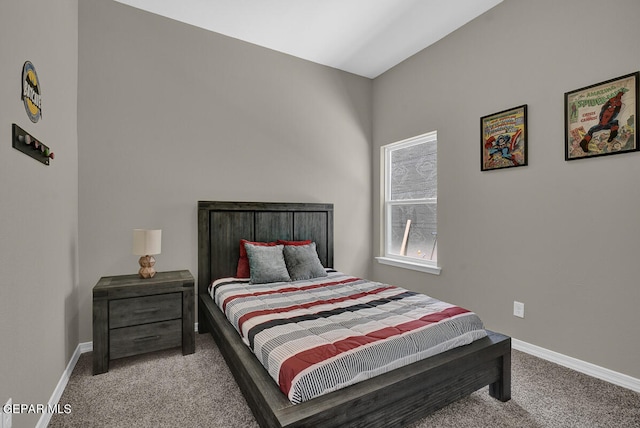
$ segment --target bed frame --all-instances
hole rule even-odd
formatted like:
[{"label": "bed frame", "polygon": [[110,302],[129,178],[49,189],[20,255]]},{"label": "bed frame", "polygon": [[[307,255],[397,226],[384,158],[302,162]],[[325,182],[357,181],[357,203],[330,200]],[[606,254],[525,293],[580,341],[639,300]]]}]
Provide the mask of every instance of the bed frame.
[{"label": "bed frame", "polygon": [[511,396],[511,338],[488,330],[488,336],[465,346],[457,348],[297,405],[291,403],[264,369],[207,293],[207,288],[213,279],[235,275],[239,253],[239,239],[262,241],[311,239],[316,242],[319,257],[324,266],[333,267],[333,204],[229,202],[199,201],[198,206],[198,313],[200,333],[211,332],[260,426],[265,427],[324,427],[347,426],[377,427],[404,426],[487,385],[491,396],[501,401],[508,401]]}]

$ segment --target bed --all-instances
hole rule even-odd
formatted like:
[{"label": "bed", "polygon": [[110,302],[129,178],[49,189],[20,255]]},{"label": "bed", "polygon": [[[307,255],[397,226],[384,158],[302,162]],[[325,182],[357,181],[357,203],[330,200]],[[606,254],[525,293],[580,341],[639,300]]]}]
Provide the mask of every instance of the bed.
[{"label": "bed", "polygon": [[211,332],[259,424],[264,427],[333,426],[404,426],[487,385],[491,396],[501,401],[510,400],[511,338],[488,330],[486,337],[333,392],[294,405],[282,392],[240,337],[208,293],[208,287],[215,279],[235,276],[238,260],[240,239],[255,241],[296,240],[311,240],[315,242],[319,259],[325,267],[333,267],[333,205],[327,204],[232,202],[200,201],[198,205],[198,313],[200,333]]}]

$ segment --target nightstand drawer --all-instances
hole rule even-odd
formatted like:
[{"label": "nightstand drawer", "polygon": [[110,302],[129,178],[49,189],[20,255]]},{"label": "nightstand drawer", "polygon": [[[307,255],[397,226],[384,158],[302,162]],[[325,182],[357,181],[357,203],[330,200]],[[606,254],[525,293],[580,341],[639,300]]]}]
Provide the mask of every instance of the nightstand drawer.
[{"label": "nightstand drawer", "polygon": [[180,318],[182,317],[182,293],[170,293],[150,296],[116,300],[112,300],[109,304],[109,328],[111,329]]},{"label": "nightstand drawer", "polygon": [[182,320],[178,320],[166,321],[130,327],[121,328],[110,331],[109,343],[110,359],[115,359],[158,350],[181,346],[182,342]]}]

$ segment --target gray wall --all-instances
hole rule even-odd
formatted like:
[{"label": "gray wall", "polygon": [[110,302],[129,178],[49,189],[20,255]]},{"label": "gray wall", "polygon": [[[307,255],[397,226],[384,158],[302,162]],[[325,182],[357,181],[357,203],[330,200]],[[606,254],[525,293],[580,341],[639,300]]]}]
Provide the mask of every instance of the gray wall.
[{"label": "gray wall", "polygon": [[[0,5],[0,198],[0,345],[0,407],[11,397],[14,403],[47,403],[79,340],[78,327],[78,303],[77,226],[78,204],[77,111],[77,0],[1,0]],[[43,105],[43,118],[35,124],[29,120],[21,99],[21,75],[23,64],[28,60],[34,64],[41,84]],[[10,135],[13,122],[52,148],[56,157],[49,167],[12,148]],[[13,427],[34,427],[40,414],[13,416]]]},{"label": "gray wall", "polygon": [[162,228],[162,254],[156,256],[156,270],[190,269],[197,276],[197,200],[328,202],[335,203],[335,267],[359,275],[367,275],[371,257],[371,80],[365,79],[163,18],[111,1],[93,0],[79,2],[79,86],[78,90],[80,283],[82,290],[79,316],[81,341],[91,341],[91,289],[101,276],[137,273],[137,257],[131,254],[132,228]]},{"label": "gray wall", "polygon": [[[623,373],[640,379],[638,328],[640,324],[640,263],[640,223],[637,216],[640,209],[640,153],[564,162],[564,93],[639,70],[638,52],[640,3],[636,0],[596,1],[506,0],[489,12],[374,80],[373,121],[373,183],[380,182],[379,146],[436,129],[439,137],[439,256],[443,274],[436,276],[375,264],[371,267],[374,279],[407,285],[414,289],[467,307],[479,313],[488,327],[522,340]],[[480,142],[479,117],[523,104],[529,104],[529,166],[498,171],[480,172],[479,147]],[[380,244],[379,192],[374,188],[373,234],[376,251]],[[514,299],[525,303],[526,317],[522,319],[512,316]]]}]

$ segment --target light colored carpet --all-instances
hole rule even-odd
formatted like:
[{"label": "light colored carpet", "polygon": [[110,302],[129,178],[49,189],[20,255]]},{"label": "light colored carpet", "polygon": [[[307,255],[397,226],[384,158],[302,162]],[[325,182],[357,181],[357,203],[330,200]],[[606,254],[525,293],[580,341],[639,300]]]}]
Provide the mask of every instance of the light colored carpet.
[{"label": "light colored carpet", "polygon": [[[71,414],[54,414],[48,427],[205,427],[210,428],[257,427],[257,424],[215,343],[210,335],[196,334],[196,354],[182,356],[180,348],[111,361],[109,373],[92,376],[92,353],[86,353],[80,357],[59,404],[71,404]],[[485,388],[418,421],[410,428],[445,427],[468,428],[483,427],[550,427],[600,427],[623,428],[640,427],[640,394],[599,380],[514,350],[512,360],[512,401],[503,403],[491,398]]]}]

